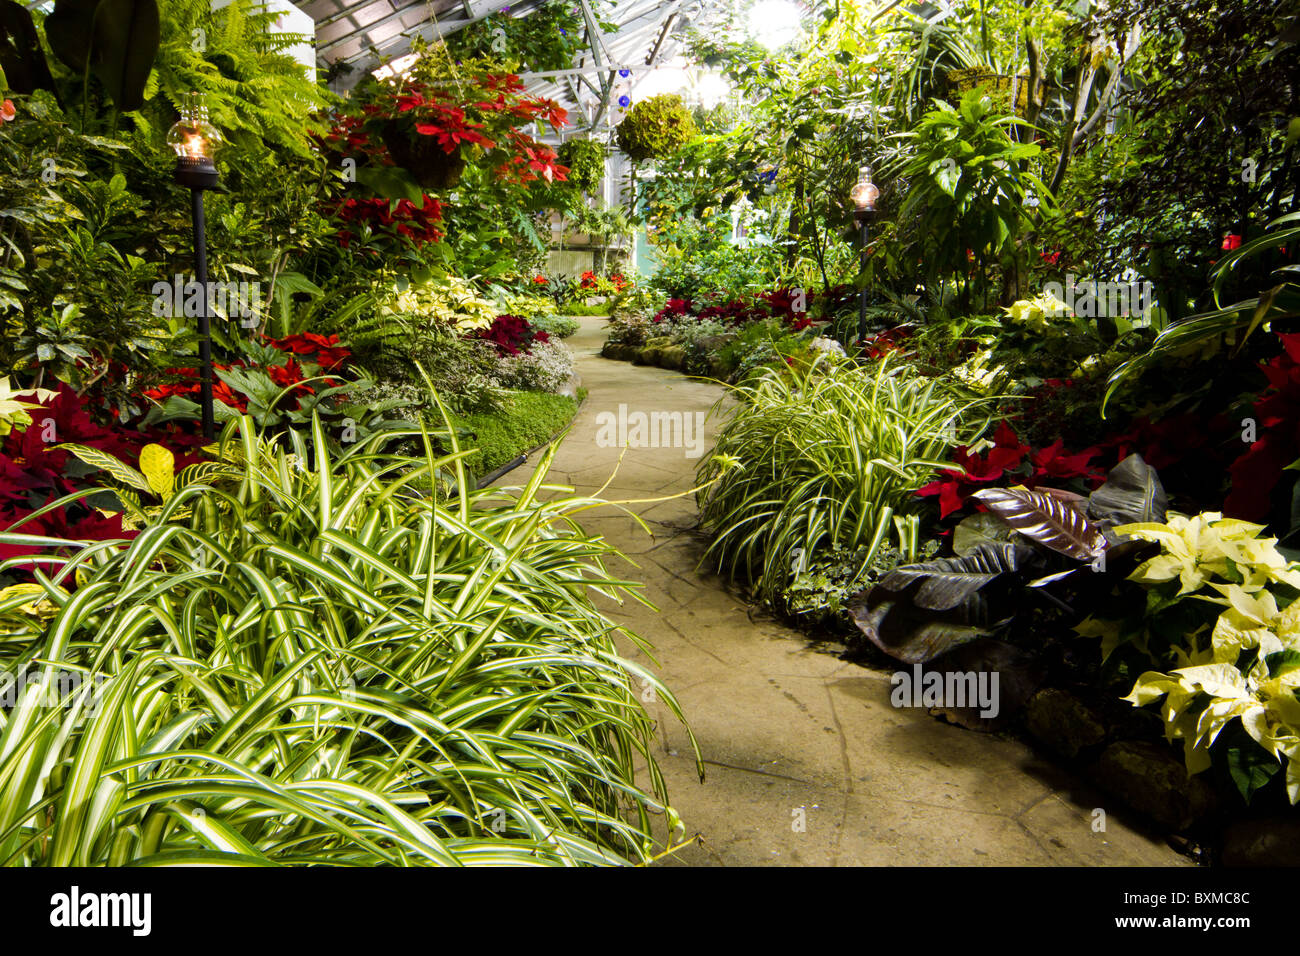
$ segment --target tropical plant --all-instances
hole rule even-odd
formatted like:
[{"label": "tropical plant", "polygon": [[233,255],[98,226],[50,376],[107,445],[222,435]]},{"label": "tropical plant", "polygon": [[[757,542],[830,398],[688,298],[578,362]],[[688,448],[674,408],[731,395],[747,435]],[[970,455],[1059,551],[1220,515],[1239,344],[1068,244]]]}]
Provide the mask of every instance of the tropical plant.
[{"label": "tropical plant", "polygon": [[1115,576],[1124,576],[1148,550],[1141,542],[1121,541],[1115,526],[1140,521],[1161,521],[1166,513],[1166,496],[1155,472],[1135,453],[1113,468],[1104,484],[1088,497],[1054,488],[983,489],[972,496],[988,507],[994,517],[979,513],[964,520],[954,534],[955,555],[925,564],[900,566],[882,577],[852,608],[856,625],[872,643],[895,658],[909,662],[926,662],[976,640],[996,636],[1037,603],[1071,613],[1074,606],[1051,591],[1048,586],[1077,590],[1076,605],[1085,606],[1109,590]]},{"label": "tropical plant", "polygon": [[788,373],[770,372],[728,390],[726,400],[739,403],[719,434],[714,455],[699,468],[699,483],[717,482],[700,495],[701,524],[714,535],[704,559],[748,584],[761,600],[775,599],[798,573],[801,560],[828,549],[866,549],[858,569],[860,576],[895,530],[906,541],[909,510],[915,507],[914,492],[940,467],[981,403],[956,401],[939,381],[927,380],[884,359],[869,370],[822,351]]},{"label": "tropical plant", "polygon": [[1231,251],[1219,261],[1214,270],[1212,287],[1215,309],[1175,322],[1161,332],[1145,353],[1121,365],[1110,377],[1102,409],[1121,386],[1129,384],[1146,372],[1177,358],[1217,351],[1221,343],[1234,343],[1233,355],[1240,354],[1253,333],[1274,323],[1300,316],[1300,264],[1285,262],[1276,267],[1270,280],[1274,285],[1253,297],[1225,306],[1219,300],[1225,285],[1236,270],[1249,260],[1261,257],[1272,257],[1277,249],[1292,248],[1292,260],[1300,237],[1300,211],[1282,216],[1268,224],[1263,234]]},{"label": "tropical plant", "polygon": [[[604,572],[611,545],[582,531],[573,517],[595,502],[570,497],[539,501],[547,461],[517,493],[471,490],[458,450],[436,459],[426,432],[424,458],[384,458],[367,442],[332,458],[319,420],[287,450],[268,445],[245,418],[222,436],[223,473],[176,490],[153,523],[132,540],[91,544],[64,558],[16,558],[0,568],[41,561],[36,582],[0,595],[5,671],[27,675],[14,707],[0,715],[0,862],[26,866],[209,864],[260,865],[560,865],[640,862],[652,856],[651,820],[667,809],[652,747],[653,725],[638,701],[644,685],[678,715],[676,700],[653,676],[616,653],[615,634],[640,642],[602,614],[589,596],[638,597],[634,587]],[[455,484],[446,502],[414,491],[430,479]],[[0,544],[38,551],[46,539],[5,532]],[[644,761],[647,788],[634,776]]]},{"label": "tropical plant", "polygon": [[[1015,252],[1015,241],[1026,225],[1026,201],[1032,193],[1045,205],[1051,196],[1027,163],[1042,151],[1036,144],[1014,142],[1007,130],[1025,126],[1017,117],[998,112],[992,100],[978,88],[965,94],[956,107],[942,101],[923,117],[917,128],[909,134],[916,151],[904,170],[912,185],[899,215],[915,223],[915,245],[918,257],[923,257],[932,286],[939,287],[939,277],[956,273],[967,275],[972,259],[978,266],[981,281],[988,266]],[[962,283],[962,303],[968,307],[972,301],[972,282],[968,279]]]}]

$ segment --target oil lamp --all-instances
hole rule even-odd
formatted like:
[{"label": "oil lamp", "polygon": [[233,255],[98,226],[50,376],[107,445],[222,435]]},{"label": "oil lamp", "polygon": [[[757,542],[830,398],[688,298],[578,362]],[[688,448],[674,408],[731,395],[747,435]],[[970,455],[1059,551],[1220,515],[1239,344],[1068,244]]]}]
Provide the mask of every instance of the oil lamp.
[{"label": "oil lamp", "polygon": [[181,117],[169,130],[166,141],[176,154],[175,181],[190,190],[194,241],[195,279],[202,293],[202,305],[198,317],[200,372],[200,397],[203,437],[208,440],[215,438],[210,323],[211,299],[208,286],[203,191],[216,187],[219,179],[214,160],[215,151],[223,143],[220,134],[207,119],[207,112],[198,93],[191,93]]}]

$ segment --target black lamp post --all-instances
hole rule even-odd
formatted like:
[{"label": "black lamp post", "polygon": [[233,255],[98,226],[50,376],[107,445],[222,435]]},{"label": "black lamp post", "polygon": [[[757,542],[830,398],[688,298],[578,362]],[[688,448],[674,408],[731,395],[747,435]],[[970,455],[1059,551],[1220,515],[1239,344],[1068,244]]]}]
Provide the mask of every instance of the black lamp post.
[{"label": "black lamp post", "polygon": [[221,141],[220,133],[207,121],[206,110],[197,93],[192,93],[186,109],[180,120],[168,131],[167,142],[178,155],[174,178],[177,183],[191,191],[196,281],[202,291],[202,303],[198,317],[202,430],[205,439],[211,440],[215,438],[210,318],[211,298],[208,285],[203,191],[216,187],[219,177],[212,158]]},{"label": "black lamp post", "polygon": [[[860,168],[858,181],[850,192],[850,196],[854,204],[854,223],[860,229],[861,247],[861,271],[865,274],[868,257],[868,236],[869,225],[875,211],[875,204],[879,196],[879,190],[871,180],[871,171],[869,165]],[[865,280],[860,294],[859,315],[859,341],[864,344],[866,337],[866,319],[867,293]]]}]

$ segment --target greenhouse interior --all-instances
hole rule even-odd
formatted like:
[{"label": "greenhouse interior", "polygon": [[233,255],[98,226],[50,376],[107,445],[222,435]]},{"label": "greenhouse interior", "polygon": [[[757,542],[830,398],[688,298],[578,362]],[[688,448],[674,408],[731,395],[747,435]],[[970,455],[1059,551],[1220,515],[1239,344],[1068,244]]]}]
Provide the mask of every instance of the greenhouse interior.
[{"label": "greenhouse interior", "polygon": [[490,866],[1163,868],[1178,873],[1300,864],[1300,1],[1282,0],[0,0],[0,656],[0,860],[9,868]]}]

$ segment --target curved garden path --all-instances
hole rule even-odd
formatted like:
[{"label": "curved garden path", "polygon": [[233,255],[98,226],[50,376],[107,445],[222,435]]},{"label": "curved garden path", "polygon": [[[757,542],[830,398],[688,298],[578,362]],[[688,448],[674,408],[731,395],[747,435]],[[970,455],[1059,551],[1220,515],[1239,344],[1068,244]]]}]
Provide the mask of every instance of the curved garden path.
[{"label": "curved garden path", "polygon": [[[838,659],[835,648],[817,648],[803,635],[752,611],[719,577],[697,569],[703,540],[691,530],[697,512],[692,499],[635,506],[654,531],[652,540],[628,517],[611,509],[588,513],[583,526],[605,536],[639,566],[610,569],[646,583],[646,595],[660,610],[606,602],[611,616],[654,644],[660,677],[677,696],[701,747],[708,777],[701,785],[683,728],[660,702],[646,705],[660,717],[659,762],[688,833],[702,838],[664,863],[682,865],[1191,865],[1155,835],[1146,833],[1116,805],[1017,741],[944,724],[921,709],[896,709],[889,703],[889,674]],[[598,416],[603,412],[708,412],[722,390],[668,371],[602,359],[605,319],[584,317],[580,331],[568,341],[588,396],[556,456],[550,479],[591,494],[609,479],[621,448],[601,446]],[[611,500],[659,497],[690,489],[698,460],[681,448],[631,448],[604,497]],[[1092,810],[1107,810],[1106,832],[1093,832]],[[709,421],[704,448],[710,450],[717,422]],[[524,479],[523,468],[499,482],[514,485]]]}]

